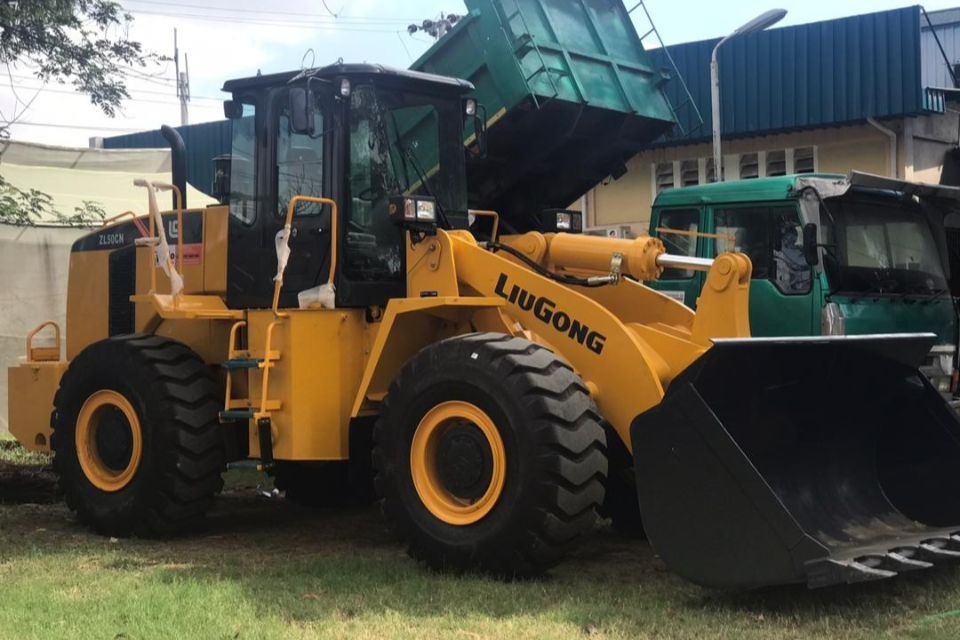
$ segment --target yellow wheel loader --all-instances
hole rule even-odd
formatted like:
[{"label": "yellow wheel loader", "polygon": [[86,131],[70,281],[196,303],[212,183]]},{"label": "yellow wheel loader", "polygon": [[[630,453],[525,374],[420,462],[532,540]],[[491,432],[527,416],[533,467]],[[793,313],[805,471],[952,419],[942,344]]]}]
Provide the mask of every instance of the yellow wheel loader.
[{"label": "yellow wheel loader", "polygon": [[[253,458],[303,501],[334,502],[369,494],[362,482],[371,468],[384,513],[414,557],[434,567],[515,575],[544,571],[591,529],[606,494],[629,478],[650,544],[675,572],[704,585],[741,588],[796,582],[815,586],[883,578],[960,556],[960,423],[917,368],[935,338],[931,335],[750,340],[748,318],[749,259],[726,253],[713,260],[670,256],[657,238],[622,240],[579,235],[577,213],[552,211],[515,221],[468,209],[463,138],[465,114],[476,113],[466,81],[370,65],[341,65],[227,82],[225,112],[234,122],[229,175],[220,176],[223,204],[192,210],[184,202],[182,143],[175,147],[174,185],[143,183],[149,214],[121,216],[77,241],[71,252],[64,358],[57,326],[43,326],[27,340],[27,358],[10,372],[11,429],[22,444],[52,453],[65,498],[82,522],[107,535],[167,535],[188,529],[203,516],[221,485],[220,474],[228,463]],[[707,271],[696,312],[639,283],[659,276],[665,268]],[[157,195],[172,192],[172,210],[160,211]]]}]

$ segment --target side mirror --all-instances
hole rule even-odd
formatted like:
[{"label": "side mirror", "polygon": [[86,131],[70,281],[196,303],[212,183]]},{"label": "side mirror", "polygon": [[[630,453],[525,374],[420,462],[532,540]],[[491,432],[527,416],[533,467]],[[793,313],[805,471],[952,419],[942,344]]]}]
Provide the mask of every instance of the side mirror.
[{"label": "side mirror", "polygon": [[803,228],[802,248],[804,257],[808,265],[812,266],[817,265],[819,261],[818,248],[818,229],[816,224],[811,222],[804,225]]},{"label": "side mirror", "polygon": [[314,109],[313,110],[314,100],[313,93],[308,89],[300,87],[294,87],[289,89],[289,100],[290,120],[291,128],[294,133],[310,135],[314,134],[315,130]]},{"label": "side mirror", "polygon": [[464,117],[472,119],[476,145],[476,149],[475,156],[481,158],[487,158],[486,111],[484,106],[479,104],[474,98],[466,98],[463,102],[463,107]]},{"label": "side mirror", "polygon": [[231,100],[225,100],[223,104],[224,117],[231,120],[241,118],[243,114],[243,104],[237,101]]}]

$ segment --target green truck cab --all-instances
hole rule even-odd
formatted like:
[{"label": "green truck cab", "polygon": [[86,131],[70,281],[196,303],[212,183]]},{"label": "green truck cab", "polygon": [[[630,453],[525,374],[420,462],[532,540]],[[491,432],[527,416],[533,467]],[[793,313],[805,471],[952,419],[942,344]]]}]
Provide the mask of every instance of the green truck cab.
[{"label": "green truck cab", "polygon": [[[650,234],[661,238],[670,253],[711,258],[724,251],[746,252],[753,264],[750,298],[750,322],[753,336],[851,335],[930,332],[940,337],[922,369],[942,393],[951,394],[958,339],[958,315],[947,277],[949,270],[943,217],[960,208],[960,189],[911,183],[854,172],[847,176],[828,174],[802,174],[717,183],[666,190],[657,195],[651,217]],[[704,273],[671,268],[652,286],[694,308],[704,281]]]}]

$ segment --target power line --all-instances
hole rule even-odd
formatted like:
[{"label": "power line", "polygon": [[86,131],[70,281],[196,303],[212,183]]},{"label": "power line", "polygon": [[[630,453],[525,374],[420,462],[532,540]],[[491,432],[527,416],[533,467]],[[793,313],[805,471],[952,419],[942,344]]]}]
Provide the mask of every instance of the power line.
[{"label": "power line", "polygon": [[[170,92],[158,91],[138,88],[132,91],[138,94],[142,94],[164,96],[170,96]],[[226,98],[222,97],[215,97],[191,95],[191,100],[204,100],[221,102]],[[35,76],[12,74],[13,78],[19,80],[39,81],[40,79]],[[46,91],[55,91],[54,89],[50,89],[45,86],[41,87],[30,87],[17,85],[18,88],[33,89],[38,89],[42,88]],[[65,91],[64,89],[63,93],[79,95],[86,95],[79,92]]]},{"label": "power line", "polygon": [[[383,18],[359,16],[340,16],[332,12],[324,2],[324,7],[330,16],[319,15],[315,13],[274,10],[260,10],[235,7],[221,7],[191,3],[180,3],[157,0],[125,0],[127,1],[150,6],[156,5],[176,7],[187,9],[217,11],[231,13],[269,15],[285,15],[299,17],[304,17],[327,21],[331,23],[350,22],[374,24],[380,23],[399,24],[409,22],[413,18]],[[142,11],[135,9],[127,9],[133,12]]]},{"label": "power line", "polygon": [[[7,85],[8,86],[17,89],[21,89],[35,91],[41,91],[45,93],[49,93],[65,95],[70,95],[78,97],[86,97],[86,94],[65,89],[61,89],[42,87],[37,87],[18,84]],[[169,105],[179,105],[179,101],[175,100],[158,100],[146,98],[131,97],[123,99],[123,102],[135,102],[156,104]],[[211,109],[216,109],[218,105],[201,105],[200,108]],[[215,100],[220,103],[222,99],[205,98],[208,100]],[[160,96],[161,92],[149,92]],[[191,99],[198,98],[197,96],[191,96]]]},{"label": "power line", "polygon": [[129,133],[141,132],[144,129],[130,128],[111,127],[105,126],[101,127],[88,125],[70,125],[58,123],[48,123],[20,121],[10,124],[11,128],[18,126],[33,126],[68,129],[78,130],[111,131]]},{"label": "power line", "polygon": [[130,13],[136,14],[216,22],[285,28],[306,29],[315,30],[319,28],[334,28],[338,31],[354,33],[392,33],[396,29],[390,29],[388,24],[370,26],[382,26],[385,28],[366,28],[352,25],[344,26],[335,21],[315,22],[302,21],[292,22],[283,22],[264,20],[253,18],[249,19],[232,17],[215,16],[199,14],[164,12],[130,9]]}]

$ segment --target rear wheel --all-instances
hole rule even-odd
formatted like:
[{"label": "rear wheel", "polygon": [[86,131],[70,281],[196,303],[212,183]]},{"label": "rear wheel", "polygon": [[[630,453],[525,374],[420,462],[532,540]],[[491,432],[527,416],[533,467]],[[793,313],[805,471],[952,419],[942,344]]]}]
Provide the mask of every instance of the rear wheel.
[{"label": "rear wheel", "polygon": [[579,377],[549,350],[525,340],[501,334],[485,333],[453,338],[423,349],[406,364],[391,386],[374,433],[374,459],[377,490],[382,494],[384,515],[409,546],[410,555],[434,567],[458,570],[477,569],[503,575],[534,574],[555,564],[572,545],[593,527],[606,473],[605,436],[596,409]]},{"label": "rear wheel", "polygon": [[54,400],[53,427],[54,467],[69,507],[77,512],[79,519],[105,535],[170,535],[190,527],[202,518],[222,484],[220,474],[224,464],[224,447],[218,419],[220,397],[214,379],[201,359],[187,347],[171,340],[153,336],[120,336],[89,345],[69,365]]}]

